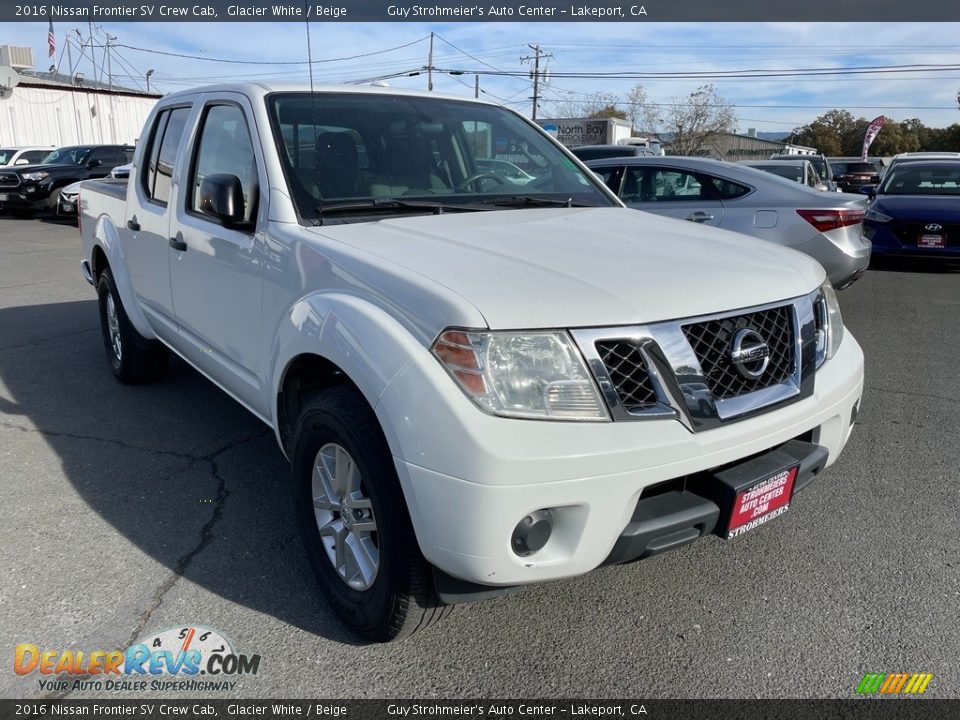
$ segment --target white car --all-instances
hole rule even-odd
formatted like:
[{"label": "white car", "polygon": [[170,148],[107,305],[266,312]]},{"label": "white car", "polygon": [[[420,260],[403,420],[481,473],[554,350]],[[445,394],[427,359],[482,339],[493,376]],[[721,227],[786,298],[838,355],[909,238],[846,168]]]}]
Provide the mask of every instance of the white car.
[{"label": "white car", "polygon": [[[147,120],[127,184],[88,180],[82,192],[83,274],[97,289],[103,341],[111,371],[126,384],[161,379],[170,350],[181,356],[269,426],[292,465],[294,493],[307,556],[330,604],[348,626],[379,642],[415,632],[442,617],[447,604],[493,597],[525,585],[581,575],[600,566],[642,559],[713,532],[732,539],[792,509],[796,494],[839,457],[853,430],[863,387],[863,352],[843,324],[835,295],[820,265],[800,253],[734,233],[629,210],[571,154],[515,111],[484,102],[386,88],[235,85],[191,89],[161,98]],[[514,161],[522,153],[533,179],[520,187],[481,168],[483,159]],[[808,516],[810,529],[851,519]],[[785,547],[780,568],[798,561]]]},{"label": "white car", "polygon": [[0,166],[14,166],[40,164],[55,148],[55,146],[41,147],[34,146],[32,147],[10,147],[0,148]]}]

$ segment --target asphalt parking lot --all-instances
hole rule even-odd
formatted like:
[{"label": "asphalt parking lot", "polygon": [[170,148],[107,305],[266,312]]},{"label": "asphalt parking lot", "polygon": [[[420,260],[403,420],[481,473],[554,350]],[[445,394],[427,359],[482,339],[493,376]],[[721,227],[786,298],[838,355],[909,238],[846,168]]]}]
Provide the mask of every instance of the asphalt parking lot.
[{"label": "asphalt parking lot", "polygon": [[[262,655],[259,674],[239,679],[232,697],[851,697],[864,672],[930,672],[927,697],[960,697],[960,554],[957,539],[960,520],[960,275],[928,267],[874,269],[840,297],[846,323],[862,344],[867,358],[866,390],[856,431],[844,455],[777,520],[731,543],[712,538],[641,563],[598,571],[578,580],[529,588],[517,596],[458,608],[444,623],[410,641],[383,646],[363,645],[343,630],[317,592],[296,531],[285,462],[268,429],[190,368],[178,362],[164,384],[125,388],[114,381],[104,359],[93,291],[81,278],[78,230],[41,219],[22,221],[0,217],[0,541],[0,637],[4,637],[0,696],[45,697],[35,674],[22,678],[10,671],[13,646],[23,641],[58,650],[114,649],[160,630],[194,624],[218,629],[231,639],[235,650]],[[77,690],[70,697],[104,696]]]}]

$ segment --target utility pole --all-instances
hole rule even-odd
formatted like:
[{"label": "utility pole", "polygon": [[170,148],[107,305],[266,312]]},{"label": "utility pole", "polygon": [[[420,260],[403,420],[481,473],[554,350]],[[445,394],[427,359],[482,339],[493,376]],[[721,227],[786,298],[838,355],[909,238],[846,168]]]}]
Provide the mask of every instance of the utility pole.
[{"label": "utility pole", "polygon": [[479,85],[479,74],[475,75],[475,98],[479,98],[479,94],[480,90]]},{"label": "utility pole", "polygon": [[541,76],[540,71],[540,62],[541,58],[546,59],[553,58],[552,54],[546,54],[542,52],[539,44],[531,45],[527,44],[534,52],[534,56],[529,56],[521,58],[521,62],[526,62],[533,61],[534,67],[531,76],[533,83],[533,95],[531,96],[532,104],[532,119],[537,120],[538,103],[540,98],[539,89],[539,85]]},{"label": "utility pole", "polygon": [[428,91],[433,91],[433,86],[432,73],[434,68],[433,65],[434,32],[430,32],[430,42],[429,47],[428,64],[427,68],[428,72]]}]

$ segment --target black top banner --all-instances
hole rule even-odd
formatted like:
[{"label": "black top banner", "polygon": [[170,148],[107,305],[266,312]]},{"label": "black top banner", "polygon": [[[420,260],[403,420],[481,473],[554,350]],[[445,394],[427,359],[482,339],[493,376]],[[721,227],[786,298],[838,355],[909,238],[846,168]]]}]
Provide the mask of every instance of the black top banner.
[{"label": "black top banner", "polygon": [[306,22],[609,22],[615,23],[680,21],[701,22],[768,21],[851,22],[960,21],[960,3],[946,0],[802,0],[798,2],[771,2],[764,0],[497,0],[491,2],[471,1],[427,0],[421,3],[401,0],[335,0],[321,4],[308,0],[230,2],[221,0],[172,0],[167,2],[126,0],[63,0],[59,2],[18,3],[4,1],[0,6],[0,21],[19,21],[168,22],[172,21],[211,22],[277,21]]}]

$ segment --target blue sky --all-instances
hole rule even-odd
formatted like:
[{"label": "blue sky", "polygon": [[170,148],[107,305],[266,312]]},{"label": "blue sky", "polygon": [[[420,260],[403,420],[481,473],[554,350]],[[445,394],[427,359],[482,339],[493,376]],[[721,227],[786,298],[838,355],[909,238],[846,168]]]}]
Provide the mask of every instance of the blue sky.
[{"label": "blue sky", "polygon": [[[312,23],[311,30],[314,60],[369,53],[409,43],[435,32],[435,66],[460,70],[484,69],[523,70],[520,57],[532,54],[528,44],[539,43],[551,57],[547,64],[552,72],[601,70],[642,72],[699,71],[960,63],[960,24],[940,23],[768,23]],[[931,127],[960,122],[957,100],[960,71],[938,72],[924,70],[906,74],[835,77],[721,80],[619,80],[553,79],[546,88],[539,115],[546,116],[599,90],[622,97],[635,84],[643,84],[651,101],[663,103],[687,94],[704,82],[714,82],[720,94],[735,104],[740,130],[787,131],[834,107],[850,109],[855,116],[873,117],[880,114],[899,120],[915,116]],[[117,37],[117,43],[154,50],[239,60],[289,62],[306,60],[306,31],[303,23],[103,23],[101,31]],[[171,57],[119,47],[113,68],[116,81],[136,87],[146,70],[153,68],[152,87],[166,92],[215,80],[257,79],[307,82],[305,65],[241,65]],[[318,64],[314,75],[316,82],[343,82],[417,69],[426,64],[428,42],[419,41],[409,47],[353,60]],[[0,23],[0,44],[31,44],[39,69],[47,68],[46,25],[39,23]],[[486,98],[501,100],[529,115],[530,79],[480,77]],[[434,74],[435,91],[472,97],[474,77]],[[394,87],[426,89],[426,76],[389,80]],[[72,23],[55,24],[59,54]],[[94,68],[86,59],[78,69],[91,76]]]}]

